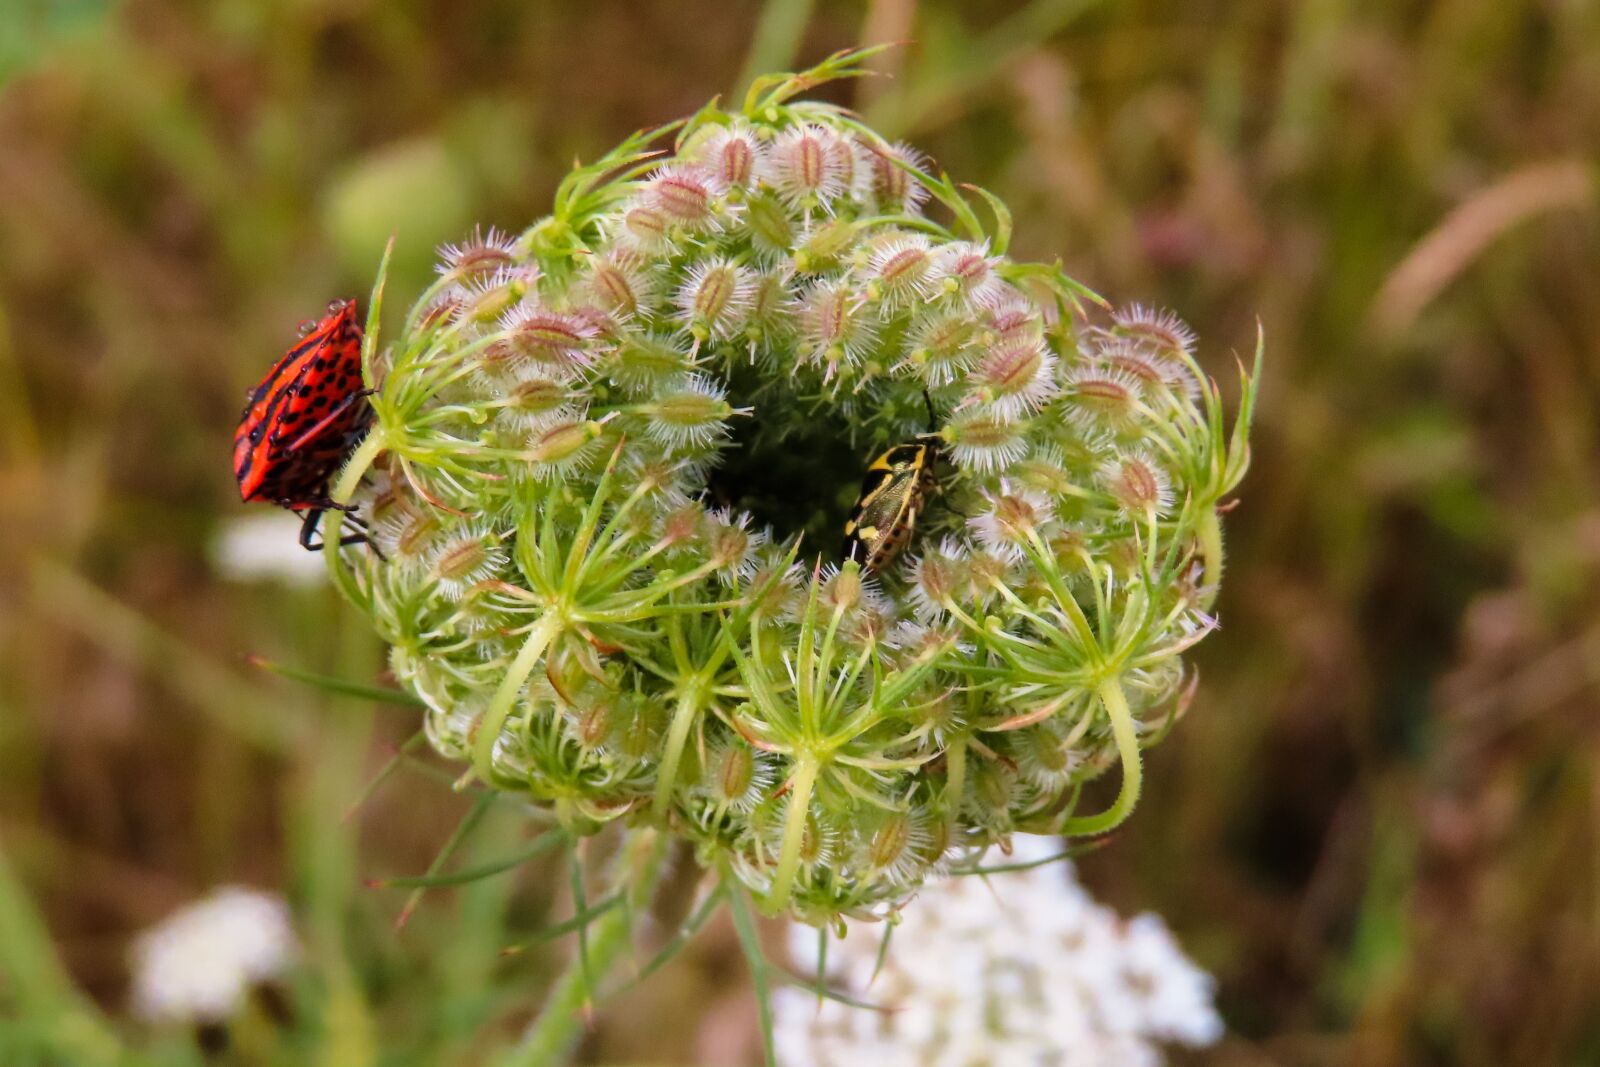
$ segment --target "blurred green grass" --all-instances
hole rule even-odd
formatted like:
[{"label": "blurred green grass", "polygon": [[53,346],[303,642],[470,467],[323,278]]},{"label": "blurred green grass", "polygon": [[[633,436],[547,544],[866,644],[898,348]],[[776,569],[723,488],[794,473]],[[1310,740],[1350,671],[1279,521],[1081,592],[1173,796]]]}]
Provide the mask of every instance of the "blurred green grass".
[{"label": "blurred green grass", "polygon": [[[209,537],[237,509],[224,458],[241,393],[301,320],[334,296],[365,292],[385,239],[399,233],[394,284],[402,298],[424,282],[433,246],[479,221],[518,228],[540,214],[564,168],[639,127],[687,112],[749,71],[864,41],[909,41],[875,61],[885,76],[830,92],[1012,205],[1018,255],[1054,258],[1104,294],[1174,307],[1195,325],[1219,378],[1263,323],[1270,353],[1252,473],[1228,526],[1231,567],[1193,712],[1151,760],[1145,804],[1114,844],[1083,861],[1086,880],[1122,909],[1158,909],[1219,979],[1233,1037],[1203,1059],[1216,1064],[1600,1064],[1600,785],[1598,781],[1600,253],[1595,166],[1600,136],[1600,7],[1530,0],[1248,3],[889,0],[726,5],[290,0],[27,0],[0,6],[0,894],[0,1063],[106,1062],[130,934],[218,880],[285,886],[296,902],[316,965],[300,1003],[316,1006],[276,1062],[475,1064],[516,1034],[560,950],[502,962],[495,951],[562,911],[564,892],[544,869],[431,895],[401,936],[389,929],[404,894],[362,888],[362,878],[423,870],[466,808],[445,786],[405,770],[347,823],[339,818],[411,720],[250,673],[247,653],[359,678],[381,670],[377,648],[329,595],[229,584],[206,562]],[[752,1022],[731,930],[721,929],[619,1010],[601,1011],[586,1059],[712,1062],[707,1041],[751,1051]],[[460,863],[504,856],[528,831],[511,811],[496,814]]]}]

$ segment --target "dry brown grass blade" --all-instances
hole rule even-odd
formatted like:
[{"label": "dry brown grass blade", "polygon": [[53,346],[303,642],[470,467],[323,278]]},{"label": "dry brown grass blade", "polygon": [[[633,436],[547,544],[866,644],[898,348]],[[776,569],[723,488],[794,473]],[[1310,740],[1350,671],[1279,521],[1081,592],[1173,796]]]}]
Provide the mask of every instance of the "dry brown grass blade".
[{"label": "dry brown grass blade", "polygon": [[1593,168],[1583,160],[1556,160],[1526,166],[1476,193],[1451,212],[1388,274],[1373,303],[1369,323],[1378,336],[1393,339],[1408,330],[1428,304],[1499,237],[1526,219],[1556,210],[1593,208],[1597,188]]}]

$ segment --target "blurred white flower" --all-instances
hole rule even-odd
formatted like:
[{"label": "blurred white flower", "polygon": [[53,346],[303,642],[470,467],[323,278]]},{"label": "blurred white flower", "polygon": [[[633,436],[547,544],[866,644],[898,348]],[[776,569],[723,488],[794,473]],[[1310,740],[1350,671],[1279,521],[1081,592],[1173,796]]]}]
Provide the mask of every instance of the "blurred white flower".
[{"label": "blurred white flower", "polygon": [[132,947],[132,1001],[135,1014],[153,1022],[200,1023],[225,1021],[241,1006],[250,988],[280,978],[293,962],[298,950],[286,903],[274,895],[235,886],[216,889],[207,897],[182,908],[140,936]]},{"label": "blurred white flower", "polygon": [[[1219,1040],[1224,1027],[1212,1003],[1213,979],[1187,959],[1158,915],[1145,914],[1126,922],[1090,897],[1064,861],[1020,872],[951,878],[929,886],[904,910],[876,979],[882,924],[851,922],[846,938],[828,944],[826,972],[834,986],[889,1011],[854,1008],[793,987],[778,990],[774,996],[779,1061],[788,1067],[1159,1067],[1164,1061],[1158,1041],[1201,1047]],[[817,931],[797,923],[791,930],[791,952],[802,975],[816,973]],[[1061,844],[1056,839],[1016,835],[1012,863],[1055,855]]]},{"label": "blurred white flower", "polygon": [[319,553],[306,551],[298,543],[301,518],[286,511],[256,514],[229,520],[222,525],[211,546],[212,561],[217,572],[228,578],[239,581],[280,581],[292,586],[313,587],[326,581],[326,565]]}]

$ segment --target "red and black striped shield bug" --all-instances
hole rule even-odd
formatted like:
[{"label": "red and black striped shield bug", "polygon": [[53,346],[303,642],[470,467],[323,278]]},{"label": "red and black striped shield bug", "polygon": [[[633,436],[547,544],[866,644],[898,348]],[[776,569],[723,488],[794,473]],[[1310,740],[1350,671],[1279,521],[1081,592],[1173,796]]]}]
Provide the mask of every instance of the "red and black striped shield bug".
[{"label": "red and black striped shield bug", "polygon": [[[374,391],[362,387],[361,352],[363,333],[354,299],[331,302],[326,315],[305,329],[301,338],[250,392],[234,437],[234,468],[242,501],[275,504],[305,515],[299,543],[310,550],[322,547],[311,540],[323,511],[331,509],[354,512],[354,505],[334,503],[328,495],[330,481],[370,426],[373,411],[363,400]],[[367,542],[365,534],[344,536],[340,544]]]}]

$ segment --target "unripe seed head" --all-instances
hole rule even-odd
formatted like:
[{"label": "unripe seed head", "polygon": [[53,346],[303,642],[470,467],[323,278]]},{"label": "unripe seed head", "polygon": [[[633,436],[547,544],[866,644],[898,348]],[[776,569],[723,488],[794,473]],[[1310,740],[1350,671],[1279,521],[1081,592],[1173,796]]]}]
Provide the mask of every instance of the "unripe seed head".
[{"label": "unripe seed head", "polygon": [[669,166],[658,173],[646,186],[646,201],[668,220],[691,230],[703,229],[713,222],[715,214],[715,198],[718,192],[717,183],[710,172],[694,166]]},{"label": "unripe seed head", "polygon": [[[552,214],[510,239],[491,231],[441,251],[441,279],[398,336],[374,337],[382,475],[357,498],[383,558],[346,546],[335,563],[368,568],[353,585],[392,646],[395,677],[425,702],[428,737],[446,755],[470,758],[483,782],[555,811],[575,834],[627,817],[690,840],[707,865],[732,871],[772,907],[818,923],[891,914],[948,854],[966,856],[1063,808],[1064,793],[1122,757],[1097,685],[1120,683],[1141,744],[1184,682],[1180,654],[1213,627],[1210,589],[1179,563],[1215,541],[1200,529],[1243,472],[1244,441],[1227,441],[1209,381],[1201,397],[1185,326],[1139,307],[1104,316],[1058,268],[997,255],[1005,208],[960,216],[958,240],[947,208],[922,216],[929,189],[951,196],[912,149],[885,144],[854,117],[782,92],[739,114],[703,108],[674,152],[632,141],[566,182]],[[875,573],[840,558],[848,514],[850,554],[872,544]]]},{"label": "unripe seed head", "polygon": [[1100,470],[1100,479],[1107,490],[1122,508],[1139,516],[1164,514],[1173,503],[1170,479],[1163,469],[1150,456],[1140,453],[1124,453],[1107,462]]}]

